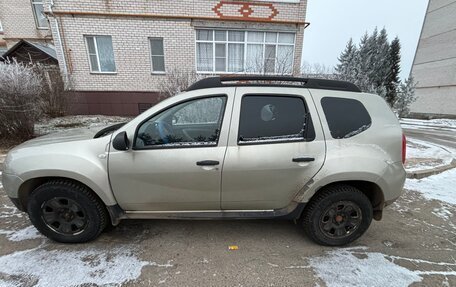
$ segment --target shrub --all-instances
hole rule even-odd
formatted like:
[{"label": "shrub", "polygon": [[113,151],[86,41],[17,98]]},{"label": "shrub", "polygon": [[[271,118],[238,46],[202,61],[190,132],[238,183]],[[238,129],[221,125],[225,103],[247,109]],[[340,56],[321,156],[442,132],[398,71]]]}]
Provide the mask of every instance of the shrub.
[{"label": "shrub", "polygon": [[66,116],[68,109],[68,91],[65,90],[65,84],[61,75],[60,71],[58,67],[38,65],[36,70],[40,74],[43,81],[43,90],[41,94],[41,109],[43,113],[52,118],[57,117]]},{"label": "shrub", "polygon": [[8,61],[4,62],[0,62],[0,139],[21,140],[25,140],[33,137],[34,133],[34,124],[41,111],[41,100],[40,96],[43,90],[42,81],[40,74],[36,72],[36,66],[23,64],[15,61]]}]

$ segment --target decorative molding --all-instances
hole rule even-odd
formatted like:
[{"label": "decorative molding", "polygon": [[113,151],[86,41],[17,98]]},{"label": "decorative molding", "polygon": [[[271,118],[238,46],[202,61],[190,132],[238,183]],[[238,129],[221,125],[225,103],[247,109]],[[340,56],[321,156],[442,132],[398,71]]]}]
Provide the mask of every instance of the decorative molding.
[{"label": "decorative molding", "polygon": [[224,1],[222,0],[215,6],[212,9],[217,16],[221,19],[228,20],[239,20],[244,21],[248,20],[255,21],[272,21],[279,13],[279,12],[272,3],[255,3],[235,1]]}]

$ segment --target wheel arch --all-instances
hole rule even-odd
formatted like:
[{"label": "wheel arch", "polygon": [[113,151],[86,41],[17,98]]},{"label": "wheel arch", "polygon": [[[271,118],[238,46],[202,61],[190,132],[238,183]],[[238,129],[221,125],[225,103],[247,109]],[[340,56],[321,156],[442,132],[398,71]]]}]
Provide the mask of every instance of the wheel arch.
[{"label": "wheel arch", "polygon": [[90,186],[79,180],[72,178],[68,177],[54,176],[43,176],[29,179],[25,181],[21,184],[19,188],[18,193],[19,206],[21,210],[27,212],[27,206],[29,198],[32,192],[37,188],[47,182],[57,180],[61,180],[70,181],[77,184],[85,187],[105,206],[106,210],[110,216],[112,224],[117,225],[122,217],[123,211],[117,204],[111,205],[98,193],[93,190]]},{"label": "wheel arch", "polygon": [[326,188],[330,186],[344,185],[348,185],[358,189],[368,198],[372,205],[374,213],[373,215],[374,219],[378,221],[382,219],[383,209],[385,201],[384,193],[383,192],[379,185],[373,182],[364,180],[342,180],[338,181],[334,181],[319,187],[315,192],[309,199],[309,201],[316,197],[316,195],[323,191]]}]

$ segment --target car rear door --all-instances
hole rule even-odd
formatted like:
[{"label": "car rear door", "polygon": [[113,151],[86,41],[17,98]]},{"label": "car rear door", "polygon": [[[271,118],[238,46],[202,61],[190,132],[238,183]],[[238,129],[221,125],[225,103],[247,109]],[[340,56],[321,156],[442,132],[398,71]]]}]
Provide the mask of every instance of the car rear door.
[{"label": "car rear door", "polygon": [[308,90],[303,88],[253,87],[238,87],[236,92],[227,150],[223,167],[221,200],[222,210],[266,210],[285,208],[306,184],[321,168],[325,159],[325,142],[323,133],[315,106]]}]

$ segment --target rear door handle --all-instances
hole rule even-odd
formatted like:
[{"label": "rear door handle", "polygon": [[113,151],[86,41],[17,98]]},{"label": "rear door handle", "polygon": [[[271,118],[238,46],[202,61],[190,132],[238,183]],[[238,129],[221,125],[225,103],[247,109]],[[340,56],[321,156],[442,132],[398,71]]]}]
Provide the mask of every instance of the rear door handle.
[{"label": "rear door handle", "polygon": [[198,166],[215,166],[220,164],[219,161],[207,160],[203,160],[205,161],[199,161],[195,164]]},{"label": "rear door handle", "polygon": [[312,162],[315,161],[315,158],[311,157],[296,157],[298,158],[293,158],[292,161],[298,163],[308,162]]}]

